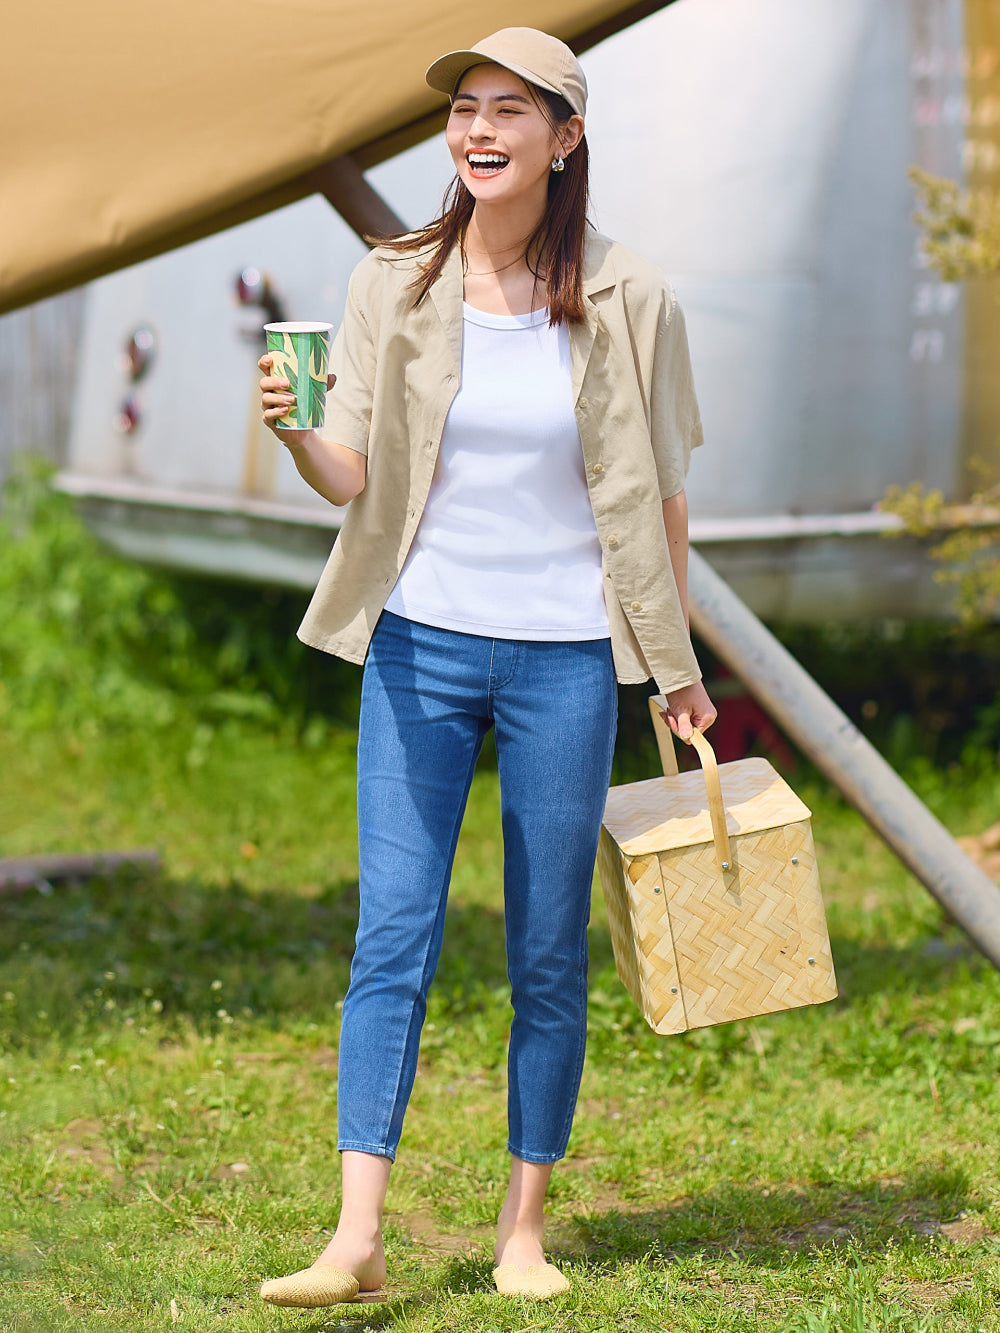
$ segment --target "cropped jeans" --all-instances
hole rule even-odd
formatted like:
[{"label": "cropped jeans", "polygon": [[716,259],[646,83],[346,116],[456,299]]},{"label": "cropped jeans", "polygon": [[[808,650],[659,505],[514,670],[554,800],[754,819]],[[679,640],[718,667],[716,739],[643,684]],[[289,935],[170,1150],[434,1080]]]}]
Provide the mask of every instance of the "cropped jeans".
[{"label": "cropped jeans", "polygon": [[441,950],[448,887],[456,844],[477,757],[488,729],[494,726],[501,795],[507,966],[513,1013],[508,1054],[508,1151],[529,1162],[550,1163],[565,1155],[584,1061],[587,1001],[587,933],[592,879],[616,733],[617,693],[609,640],[538,642],[482,637],[420,624],[383,612],[374,634],[364,669],[358,752],[360,914],[349,989],[344,1002],[339,1057],[338,1148],[394,1158],[413,1081],[429,988]]}]

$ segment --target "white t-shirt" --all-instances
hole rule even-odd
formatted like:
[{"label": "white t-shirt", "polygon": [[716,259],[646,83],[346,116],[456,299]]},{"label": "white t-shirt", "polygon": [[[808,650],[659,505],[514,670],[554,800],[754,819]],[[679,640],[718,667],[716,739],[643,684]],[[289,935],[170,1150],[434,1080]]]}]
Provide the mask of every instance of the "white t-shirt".
[{"label": "white t-shirt", "polygon": [[422,623],[489,637],[535,640],[585,640],[610,636],[603,590],[601,550],[589,496],[573,402],[567,325],[549,327],[547,310],[525,315],[495,315],[462,304],[464,320],[461,383],[444,427],[437,466],[424,512],[402,571],[385,605],[390,612]]}]

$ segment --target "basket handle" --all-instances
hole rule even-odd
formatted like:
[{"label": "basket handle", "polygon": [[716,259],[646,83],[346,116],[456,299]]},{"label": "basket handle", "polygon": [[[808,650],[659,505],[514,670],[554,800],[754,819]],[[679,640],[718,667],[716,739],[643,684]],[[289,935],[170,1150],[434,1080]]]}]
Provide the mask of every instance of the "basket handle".
[{"label": "basket handle", "polygon": [[[720,869],[726,871],[733,866],[723,797],[714,750],[702,732],[695,728],[688,744],[693,744],[698,754],[705,782],[716,853],[716,859]],[[675,775],[678,771],[674,743],[674,734],[661,714],[668,706],[663,695],[654,695],[648,700],[658,747],[665,775]]]}]

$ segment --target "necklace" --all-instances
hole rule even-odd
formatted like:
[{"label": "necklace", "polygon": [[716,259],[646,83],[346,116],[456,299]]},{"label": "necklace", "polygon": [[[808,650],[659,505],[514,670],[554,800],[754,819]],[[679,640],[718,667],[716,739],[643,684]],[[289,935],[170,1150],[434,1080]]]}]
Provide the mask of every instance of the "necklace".
[{"label": "necklace", "polygon": [[461,248],[463,263],[463,272],[465,276],[483,276],[492,275],[506,270],[524,258],[526,252],[522,252],[506,265],[500,267],[495,269],[482,271],[472,271],[467,267],[468,263],[468,257],[463,245]]}]

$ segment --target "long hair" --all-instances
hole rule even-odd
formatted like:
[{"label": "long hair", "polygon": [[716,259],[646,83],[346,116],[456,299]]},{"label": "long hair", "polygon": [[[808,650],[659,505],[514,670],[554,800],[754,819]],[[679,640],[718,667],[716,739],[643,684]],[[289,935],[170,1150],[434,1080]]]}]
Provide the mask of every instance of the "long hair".
[{"label": "long hair", "polygon": [[[566,156],[563,172],[549,172],[547,206],[541,221],[527,242],[526,255],[534,254],[536,267],[528,267],[539,281],[543,272],[551,325],[582,322],[585,318],[582,291],[582,274],[589,199],[589,151],[585,134],[575,149]],[[386,237],[365,237],[369,243],[401,253],[431,247],[429,256],[420,265],[410,288],[415,292],[414,306],[419,305],[439,275],[456,242],[462,244],[475,207],[475,199],[457,173],[445,192],[440,216],[419,230]],[[555,134],[575,114],[567,101],[560,95],[527,83],[527,89]]]}]

